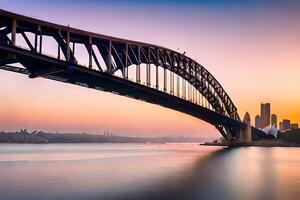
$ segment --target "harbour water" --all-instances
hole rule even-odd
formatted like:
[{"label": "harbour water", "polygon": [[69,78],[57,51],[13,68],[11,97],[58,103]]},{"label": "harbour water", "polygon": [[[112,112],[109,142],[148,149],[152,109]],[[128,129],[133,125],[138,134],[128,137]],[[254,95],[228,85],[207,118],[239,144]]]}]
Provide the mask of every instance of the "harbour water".
[{"label": "harbour water", "polygon": [[55,199],[72,200],[87,199],[98,200],[102,199],[115,200],[124,199],[149,200],[160,199],[164,200],[215,199],[300,199],[300,148],[281,148],[247,147],[230,149],[222,147],[199,146],[198,144],[43,144],[39,145],[27,144],[0,144],[0,200],[46,200]]}]

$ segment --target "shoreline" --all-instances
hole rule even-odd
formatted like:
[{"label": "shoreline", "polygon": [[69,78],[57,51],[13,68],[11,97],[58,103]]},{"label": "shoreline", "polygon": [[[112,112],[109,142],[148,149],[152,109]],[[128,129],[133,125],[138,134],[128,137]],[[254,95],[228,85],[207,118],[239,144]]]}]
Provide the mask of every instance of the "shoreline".
[{"label": "shoreline", "polygon": [[203,146],[215,146],[232,147],[300,147],[300,144],[274,144],[258,143],[251,143],[247,144],[243,143],[244,144],[239,143],[231,144],[212,143],[202,143],[198,145]]}]

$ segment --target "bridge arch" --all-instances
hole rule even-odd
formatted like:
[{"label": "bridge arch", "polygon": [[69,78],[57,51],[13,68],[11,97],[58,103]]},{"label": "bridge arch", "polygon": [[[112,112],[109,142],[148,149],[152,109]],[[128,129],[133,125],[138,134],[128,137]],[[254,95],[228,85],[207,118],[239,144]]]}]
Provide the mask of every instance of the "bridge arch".
[{"label": "bridge arch", "polygon": [[[231,99],[221,85],[209,71],[201,65],[192,59],[180,53],[164,48],[137,46],[129,46],[130,50],[133,53],[128,54],[129,58],[126,65],[124,62],[122,64],[122,59],[119,59],[119,63],[115,65],[115,67],[112,71],[114,74],[117,70],[121,70],[124,78],[128,78],[128,67],[132,65],[136,65],[139,69],[141,64],[145,64],[148,67],[160,67],[173,73],[180,77],[186,81],[190,84],[205,97],[215,111],[217,112],[238,120],[240,119],[238,115],[237,110]],[[116,49],[120,58],[123,53],[126,47],[123,45],[123,50]],[[142,49],[136,52],[134,49],[138,49],[138,48]],[[150,73],[146,73],[146,77],[150,76]],[[167,72],[164,70],[164,77]],[[141,54],[139,59],[138,60],[139,54]],[[157,74],[158,72],[157,68],[156,70]],[[140,51],[143,53],[138,53]]]},{"label": "bridge arch", "polygon": [[[121,72],[122,78],[128,80],[128,69],[136,65],[136,82],[140,83],[140,69],[142,65],[146,67],[146,85],[149,86],[149,79],[151,82],[151,71],[156,71],[155,76],[158,77],[162,67],[163,81],[156,80],[155,87],[159,90],[159,84],[163,83],[163,91],[166,92],[168,81],[172,88],[171,94],[175,96],[174,85],[175,81],[173,76],[179,77],[183,80],[182,84],[186,83],[194,88],[200,94],[204,97],[211,106],[213,111],[217,113],[220,120],[212,124],[224,135],[229,134],[236,127],[231,127],[227,125],[228,121],[239,124],[240,120],[237,109],[231,99],[222,86],[208,70],[196,61],[183,54],[161,46],[107,36],[80,30],[35,19],[0,10],[0,46],[1,53],[9,51],[9,53],[1,56],[3,64],[10,64],[15,58],[15,62],[19,62],[29,71],[30,77],[46,76],[56,78],[65,78],[64,74],[60,74],[71,66],[78,67],[85,67],[92,71],[96,71],[110,75],[115,75]],[[43,39],[48,38],[55,42],[57,56],[55,56],[55,60],[51,59],[43,50]],[[80,64],[78,60],[80,60],[75,52],[76,46],[80,46],[87,54],[86,59],[86,66]],[[21,37],[27,51],[16,54],[16,56],[10,57],[11,52],[17,53],[19,47],[16,41],[17,37]],[[47,63],[35,58],[47,55]],[[40,69],[41,62],[45,65],[44,69]],[[65,80],[63,81],[74,83],[73,77],[72,80]],[[168,80],[167,76],[168,73],[172,74]],[[82,86],[93,87],[86,84]],[[55,62],[57,66],[52,66]],[[45,56],[40,59],[46,59]]]}]

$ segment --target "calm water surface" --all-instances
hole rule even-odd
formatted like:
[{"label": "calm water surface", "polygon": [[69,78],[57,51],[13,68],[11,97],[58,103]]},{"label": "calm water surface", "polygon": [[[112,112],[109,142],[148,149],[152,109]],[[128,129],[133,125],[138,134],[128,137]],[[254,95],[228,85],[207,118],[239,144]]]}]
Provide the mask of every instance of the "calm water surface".
[{"label": "calm water surface", "polygon": [[54,144],[38,145],[0,144],[0,200],[43,200],[54,199],[73,200],[82,199],[143,200],[161,199],[163,200],[215,199],[300,199],[300,148],[265,148],[253,147],[230,149],[218,147],[206,147],[195,144]]}]

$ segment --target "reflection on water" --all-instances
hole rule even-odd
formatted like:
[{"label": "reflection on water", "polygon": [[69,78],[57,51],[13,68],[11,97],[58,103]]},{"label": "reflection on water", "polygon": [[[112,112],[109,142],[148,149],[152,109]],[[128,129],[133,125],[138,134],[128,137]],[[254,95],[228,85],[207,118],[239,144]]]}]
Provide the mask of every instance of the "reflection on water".
[{"label": "reflection on water", "polygon": [[299,199],[300,191],[300,159],[299,155],[300,149],[294,148],[263,148],[255,147],[228,149],[219,147],[206,147],[195,144],[82,144],[30,145],[4,144],[0,147],[0,199],[10,200],[21,199],[35,200],[46,199],[64,199],[68,200],[83,199],[138,199],[161,199],[167,200],[185,199]]}]

